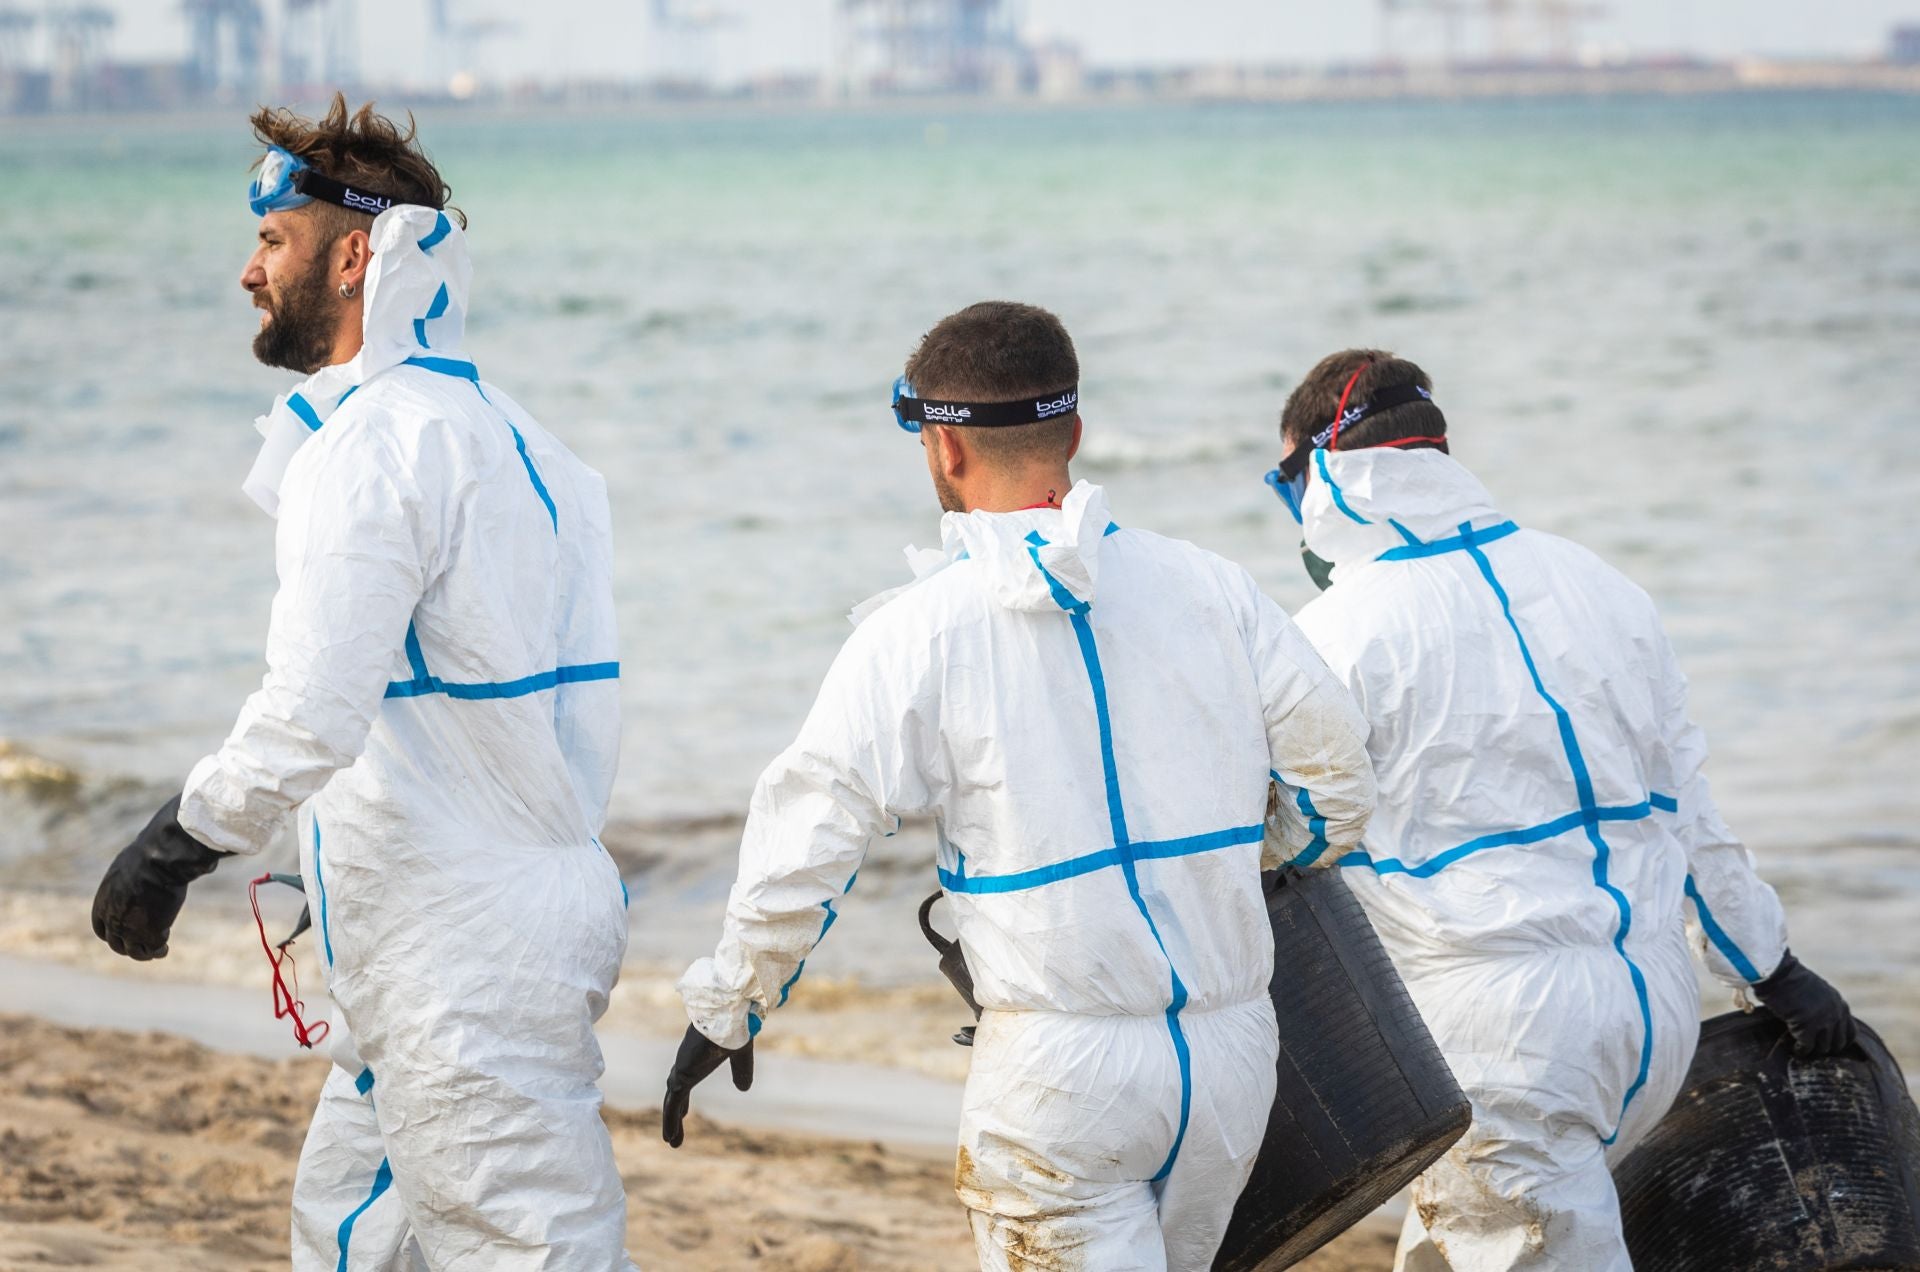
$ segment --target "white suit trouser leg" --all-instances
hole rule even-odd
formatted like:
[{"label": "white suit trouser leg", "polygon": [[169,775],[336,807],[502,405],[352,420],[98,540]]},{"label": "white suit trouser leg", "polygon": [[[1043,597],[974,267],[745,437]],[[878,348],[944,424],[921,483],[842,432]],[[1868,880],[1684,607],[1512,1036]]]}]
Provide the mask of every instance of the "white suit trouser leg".
[{"label": "white suit trouser leg", "polygon": [[[616,978],[627,938],[617,877],[603,855],[554,853],[539,874],[515,883],[515,906],[456,893],[450,901],[412,904],[364,961],[355,930],[343,931],[339,916],[374,904],[334,884],[334,997],[353,1028],[350,1046],[339,1046],[295,1186],[297,1241],[316,1254],[298,1272],[371,1272],[412,1266],[398,1232],[408,1233],[431,1272],[619,1272],[633,1268],[625,1252],[626,1198],[600,1108],[601,1053],[593,1029]],[[439,917],[465,900],[474,912],[466,923],[406,922],[415,913]],[[340,1226],[362,1206],[348,1233],[347,1261],[339,1262]],[[355,1083],[360,1060],[372,1078],[364,1098]]]},{"label": "white suit trouser leg", "polygon": [[[1551,1142],[1506,1140],[1484,1133],[1478,1120],[1465,1137],[1413,1184],[1413,1198],[1395,1260],[1398,1272],[1632,1272],[1621,1234],[1617,1198],[1599,1137],[1590,1130],[1576,1130]],[[1497,1180],[1522,1176],[1533,1178],[1525,1189],[1507,1190]]]},{"label": "white suit trouser leg", "polygon": [[[293,1272],[396,1272],[481,1266],[491,1269],[631,1269],[624,1250],[625,1199],[595,1095],[578,1093],[577,1075],[423,1071],[388,1063],[365,1093],[346,1067],[331,1068],[303,1150],[293,1193]],[[408,1127],[429,1118],[458,1121],[446,1108],[472,1099],[489,1116],[468,1122],[459,1138],[409,1134]],[[498,1143],[489,1143],[489,1122],[501,1133]]]},{"label": "white suit trouser leg", "polygon": [[398,1194],[392,1187],[391,1168],[375,1116],[370,1076],[359,1060],[337,1012],[331,1025],[333,1062],[308,1132],[297,1171],[293,1201],[292,1272],[365,1272],[425,1268]]},{"label": "white suit trouser leg", "polygon": [[[1592,1121],[1599,1111],[1555,1106],[1566,1096],[1541,1067],[1532,1086],[1516,1077],[1507,1083],[1462,1081],[1474,1105],[1474,1120],[1464,1138],[1417,1180],[1396,1256],[1395,1272],[1631,1272],[1610,1168],[1662,1119],[1682,1085],[1697,1041],[1698,998],[1684,946],[1669,941],[1666,946],[1635,951],[1645,971],[1656,1029],[1647,1080],[1634,1096],[1610,1146]],[[1557,1059],[1584,1071],[1584,1060],[1631,1041],[1619,1062],[1629,1075],[1637,1065],[1639,1040],[1632,1028],[1590,1019],[1558,1022]],[[1597,1103],[1611,1109],[1626,1093],[1607,1090]],[[1435,1037],[1442,1037],[1450,1021],[1442,1018]]]},{"label": "white suit trouser leg", "polygon": [[1100,1269],[1104,1272],[1191,1272],[1209,1266],[1260,1146],[1274,1093],[1277,1040],[1271,1005],[1265,997],[1233,1008],[1181,1014],[1180,1025],[1189,1049],[1191,1080],[1187,1126],[1170,1169],[1161,1177],[1180,1129],[1182,1069],[1164,1017],[1103,1017],[1034,1012],[988,1012],[978,1030],[963,1109],[956,1186],[969,1212],[980,1264],[985,1272],[1058,1265]]}]

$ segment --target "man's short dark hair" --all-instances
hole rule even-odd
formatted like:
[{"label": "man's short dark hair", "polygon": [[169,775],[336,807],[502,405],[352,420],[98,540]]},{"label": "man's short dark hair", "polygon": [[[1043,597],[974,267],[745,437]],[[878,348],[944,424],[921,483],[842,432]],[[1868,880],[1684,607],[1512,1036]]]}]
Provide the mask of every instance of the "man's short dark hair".
[{"label": "man's short dark hair", "polygon": [[[957,401],[1000,402],[1029,398],[1041,400],[1079,383],[1079,367],[1072,339],[1056,315],[1037,306],[1005,301],[978,302],[942,319],[926,334],[906,364],[905,373],[917,396]],[[1023,425],[967,428],[967,438],[990,463],[1011,464],[1064,457],[1070,446],[1076,414]]]},{"label": "man's short dark hair", "polygon": [[[250,119],[255,138],[264,146],[278,146],[304,160],[320,174],[346,184],[393,198],[397,202],[445,209],[452,191],[418,142],[416,125],[410,113],[404,130],[367,103],[350,113],[344,94],[336,93],[324,117],[309,121],[287,108],[260,108]],[[319,218],[329,242],[352,229],[367,229],[373,216],[317,200],[304,206]],[[464,227],[467,221],[459,209],[446,209]]]},{"label": "man's short dark hair", "polygon": [[[1363,367],[1348,396],[1348,409],[1365,402],[1380,390],[1399,387],[1416,387],[1432,391],[1430,377],[1418,366],[1387,351],[1371,349],[1348,349],[1322,359],[1289,396],[1281,416],[1282,441],[1299,447],[1310,446],[1312,437],[1332,422],[1339,407],[1341,394],[1356,369]],[[1420,438],[1443,438],[1446,434],[1445,416],[1437,406],[1424,400],[1392,406],[1339,431],[1339,449],[1346,450]]]}]

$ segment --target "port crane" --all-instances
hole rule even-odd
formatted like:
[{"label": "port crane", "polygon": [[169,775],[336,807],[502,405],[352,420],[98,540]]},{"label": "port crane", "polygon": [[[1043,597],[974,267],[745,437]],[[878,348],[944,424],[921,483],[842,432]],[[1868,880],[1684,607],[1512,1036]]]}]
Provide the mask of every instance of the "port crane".
[{"label": "port crane", "polygon": [[[1609,16],[1607,5],[1591,0],[1378,0],[1381,23],[1381,59],[1388,63],[1408,61],[1407,35],[1431,35],[1437,26],[1442,63],[1451,67],[1473,59],[1502,63],[1538,61],[1565,65],[1577,60],[1580,25]],[[1466,36],[1471,31],[1481,36],[1474,56],[1465,56]]]}]

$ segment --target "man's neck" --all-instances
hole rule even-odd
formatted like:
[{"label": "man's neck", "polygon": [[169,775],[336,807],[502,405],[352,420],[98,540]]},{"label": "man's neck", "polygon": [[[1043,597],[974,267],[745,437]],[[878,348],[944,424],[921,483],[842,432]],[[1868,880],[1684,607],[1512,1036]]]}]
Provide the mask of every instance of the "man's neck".
[{"label": "man's neck", "polygon": [[1048,506],[1059,507],[1073,484],[1065,468],[1050,473],[1030,474],[993,483],[979,490],[968,492],[967,502],[968,510],[1001,513]]},{"label": "man's neck", "polygon": [[341,365],[355,358],[364,346],[364,327],[362,315],[356,306],[342,321],[337,328],[328,359],[328,365]]}]

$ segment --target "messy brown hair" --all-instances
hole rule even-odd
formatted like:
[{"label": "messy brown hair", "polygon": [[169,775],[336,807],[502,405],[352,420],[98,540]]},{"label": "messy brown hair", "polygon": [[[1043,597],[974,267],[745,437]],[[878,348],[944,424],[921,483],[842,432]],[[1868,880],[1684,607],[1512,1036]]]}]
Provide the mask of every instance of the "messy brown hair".
[{"label": "messy brown hair", "polygon": [[[444,209],[465,228],[466,218],[459,209],[447,207],[452,191],[418,142],[416,124],[409,111],[404,129],[376,111],[371,101],[350,112],[344,95],[337,91],[325,115],[312,121],[287,108],[261,108],[249,118],[255,138],[264,146],[278,146],[301,158],[322,175],[343,183],[392,198],[395,202]],[[305,206],[320,220],[329,241],[355,229],[366,230],[373,215],[317,200]]]},{"label": "messy brown hair", "polygon": [[[1431,391],[1431,379],[1420,367],[1387,351],[1374,349],[1347,349],[1322,359],[1288,397],[1281,416],[1282,441],[1301,447],[1311,446],[1311,438],[1333,421],[1349,378],[1359,371],[1348,396],[1349,407],[1365,402],[1382,389],[1411,386]],[[1417,439],[1446,437],[1446,421],[1440,409],[1429,401],[1411,401],[1368,415],[1339,434],[1339,449],[1346,450]]]},{"label": "messy brown hair", "polygon": [[[1058,317],[1041,307],[1006,301],[986,301],[972,305],[942,319],[925,336],[905,366],[906,378],[920,397],[993,402],[1045,397],[1077,384],[1080,369],[1072,339]],[[969,438],[981,455],[996,463],[1023,463],[1036,458],[1058,459],[1070,449],[1075,414],[1023,425],[969,429]]]}]

